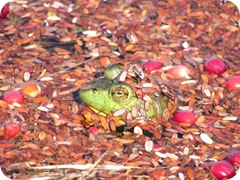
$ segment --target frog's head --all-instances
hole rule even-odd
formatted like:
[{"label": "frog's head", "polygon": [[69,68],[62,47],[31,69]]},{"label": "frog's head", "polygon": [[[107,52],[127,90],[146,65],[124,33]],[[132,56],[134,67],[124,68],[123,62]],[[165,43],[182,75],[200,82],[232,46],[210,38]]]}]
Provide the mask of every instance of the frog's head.
[{"label": "frog's head", "polygon": [[113,110],[118,110],[124,108],[129,112],[134,105],[137,99],[136,95],[130,85],[124,82],[114,82],[114,80],[106,78],[101,78],[103,79],[98,79],[87,84],[87,89],[83,89],[79,90],[79,96],[82,101],[90,108],[96,112],[101,114],[104,115],[108,114]]},{"label": "frog's head", "polygon": [[[135,106],[141,115],[142,115],[139,110],[145,108],[145,101],[142,99],[137,97],[136,93],[132,89],[131,85],[121,81],[117,81],[118,77],[123,71],[123,65],[119,63],[115,64],[111,64],[107,66],[103,77],[90,82],[86,86],[79,90],[78,95],[79,99],[95,112],[105,116],[114,110],[119,110],[125,108],[129,113]],[[159,95],[153,94],[148,94],[151,99],[151,103],[147,109],[146,116],[151,117],[160,118],[162,115],[164,110],[167,106],[168,101],[160,93],[156,93]]]}]

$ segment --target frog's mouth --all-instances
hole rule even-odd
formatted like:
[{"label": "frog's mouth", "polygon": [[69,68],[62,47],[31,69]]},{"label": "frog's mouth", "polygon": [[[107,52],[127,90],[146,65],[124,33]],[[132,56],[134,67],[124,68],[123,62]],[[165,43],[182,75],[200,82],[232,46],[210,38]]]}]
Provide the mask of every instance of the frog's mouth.
[{"label": "frog's mouth", "polygon": [[108,115],[106,114],[103,112],[101,112],[101,111],[94,108],[90,106],[86,105],[86,106],[95,112],[95,113],[105,117]]}]

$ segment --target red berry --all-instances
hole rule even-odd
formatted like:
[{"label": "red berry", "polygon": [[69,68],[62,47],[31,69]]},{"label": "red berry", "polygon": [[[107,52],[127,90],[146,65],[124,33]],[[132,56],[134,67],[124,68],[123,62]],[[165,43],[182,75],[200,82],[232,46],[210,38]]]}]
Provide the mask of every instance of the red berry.
[{"label": "red berry", "polygon": [[94,126],[93,126],[88,129],[88,133],[96,133],[94,132],[98,131],[98,127]]},{"label": "red berry", "polygon": [[3,19],[7,17],[5,16],[7,16],[9,12],[9,8],[7,4],[5,4],[2,9],[0,15],[0,19]]},{"label": "red berry", "polygon": [[204,66],[204,70],[208,72],[208,73],[217,74],[221,74],[225,72],[226,70],[226,66],[225,62],[221,59],[216,57],[212,58],[211,58],[205,61]]},{"label": "red berry", "polygon": [[190,74],[192,73],[190,69],[183,65],[176,65],[178,66],[174,66],[168,70],[167,70],[166,74],[170,75],[170,77],[174,79],[189,78]]},{"label": "red berry", "polygon": [[154,149],[162,148],[163,147],[159,144],[155,144],[153,145]]},{"label": "red berry", "polygon": [[155,70],[156,70],[160,69],[163,65],[163,64],[157,61],[150,61],[152,60],[148,61],[142,64],[141,66],[145,72],[150,73]]},{"label": "red berry", "polygon": [[234,165],[235,164],[239,164],[240,166],[240,151],[234,151],[236,152],[232,152],[226,155],[228,156],[225,157],[225,161],[226,160],[232,164]]},{"label": "red berry", "polygon": [[173,120],[180,123],[188,123],[194,125],[197,119],[198,118],[196,118],[194,113],[190,111],[179,111],[181,112],[176,112],[173,116]]},{"label": "red berry", "polygon": [[15,137],[18,132],[20,131],[20,127],[19,124],[13,123],[8,123],[4,125],[4,132],[3,139],[8,140]]},{"label": "red berry", "polygon": [[230,91],[240,91],[240,76],[234,76],[230,78],[229,78],[227,82],[227,86]]},{"label": "red berry", "polygon": [[20,104],[24,101],[24,97],[20,91],[12,90],[13,91],[9,91],[5,93],[4,92],[3,99],[3,100],[9,104],[13,104],[11,103],[16,102]]},{"label": "red berry", "polygon": [[227,178],[227,179],[231,178],[236,175],[236,170],[234,166],[227,161],[225,160],[220,160],[222,161],[218,161],[214,163],[210,166],[210,172],[215,176],[217,180],[222,180],[223,178]]}]

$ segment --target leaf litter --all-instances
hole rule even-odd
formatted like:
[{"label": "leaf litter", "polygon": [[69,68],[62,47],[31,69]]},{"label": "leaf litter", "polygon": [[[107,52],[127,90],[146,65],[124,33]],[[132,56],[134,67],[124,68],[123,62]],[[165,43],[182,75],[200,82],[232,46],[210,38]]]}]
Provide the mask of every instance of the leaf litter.
[{"label": "leaf litter", "polygon": [[[11,2],[12,11],[8,18],[1,20],[0,27],[1,95],[6,91],[18,88],[26,81],[37,81],[41,83],[42,91],[41,96],[35,99],[27,98],[22,105],[5,105],[2,101],[0,106],[1,116],[1,125],[8,122],[18,122],[21,126],[21,133],[15,138],[1,144],[0,160],[2,171],[11,179],[32,179],[36,178],[61,179],[92,179],[96,178],[101,179],[175,179],[214,179],[207,169],[208,162],[221,160],[227,152],[240,149],[240,128],[239,121],[240,115],[239,100],[240,96],[239,92],[229,92],[226,88],[226,81],[229,77],[240,74],[239,29],[234,23],[238,18],[238,12],[235,6],[231,3],[221,6],[216,0],[206,1],[146,1],[124,0],[116,1],[112,0],[104,1],[97,0],[91,1],[71,1],[51,2],[43,0],[37,2],[31,1]],[[105,117],[99,116],[80,104],[76,104],[72,93],[103,72],[106,66],[111,63],[122,63],[127,68],[119,78],[124,82],[128,76],[141,78],[140,85],[132,82],[134,87],[138,90],[138,95],[146,99],[145,107],[141,111],[142,117],[137,117],[138,112],[134,107],[130,113],[121,110]],[[190,79],[179,79],[173,80],[166,75],[164,70],[156,71],[150,74],[143,73],[139,64],[149,59],[159,60],[165,67],[176,65],[183,65],[189,67],[193,70]],[[163,118],[149,120],[144,114],[149,102],[147,94],[159,88],[167,97],[172,99],[164,113]],[[213,55],[223,58],[227,65],[227,71],[221,75],[215,75],[206,73],[203,68],[203,60]],[[172,113],[180,109],[191,109],[199,119],[195,125],[178,124],[172,121]],[[127,131],[120,132],[116,129],[123,124],[115,114],[127,117]],[[98,126],[98,130],[91,133],[87,131],[90,126]]]}]

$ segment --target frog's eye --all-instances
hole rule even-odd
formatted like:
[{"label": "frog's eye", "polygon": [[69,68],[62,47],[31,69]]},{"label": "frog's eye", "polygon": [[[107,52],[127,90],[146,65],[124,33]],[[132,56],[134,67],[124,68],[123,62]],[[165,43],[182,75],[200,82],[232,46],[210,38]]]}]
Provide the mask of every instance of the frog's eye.
[{"label": "frog's eye", "polygon": [[118,87],[112,89],[111,94],[113,99],[118,102],[125,102],[128,98],[129,97],[129,93],[128,89],[122,86],[118,86]]}]

